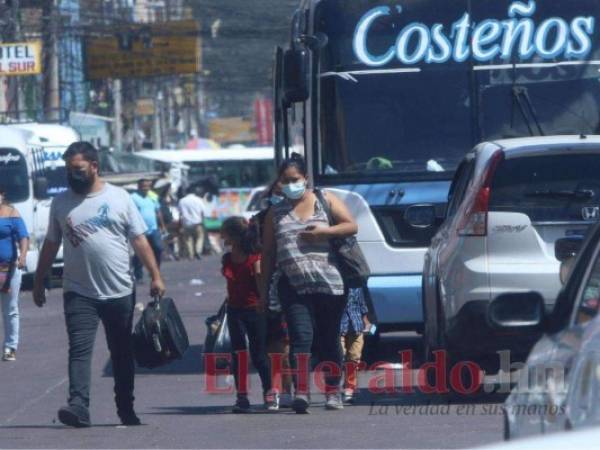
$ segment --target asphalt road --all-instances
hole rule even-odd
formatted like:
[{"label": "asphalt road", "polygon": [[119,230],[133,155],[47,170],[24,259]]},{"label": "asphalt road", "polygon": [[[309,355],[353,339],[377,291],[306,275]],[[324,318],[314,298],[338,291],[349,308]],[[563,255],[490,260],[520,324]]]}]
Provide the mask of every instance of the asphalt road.
[{"label": "asphalt road", "polygon": [[[205,334],[204,318],[215,313],[224,297],[224,283],[219,273],[219,258],[211,257],[198,262],[167,262],[163,268],[170,295],[176,300],[190,336],[191,348],[183,360],[155,371],[139,370],[136,379],[136,409],[145,425],[140,427],[120,427],[114,408],[111,371],[103,330],[99,330],[93,362],[93,379],[91,413],[94,426],[88,429],[67,429],[56,420],[56,410],[65,403],[67,392],[67,342],[62,309],[62,291],[52,290],[45,308],[39,309],[33,305],[29,291],[23,293],[21,299],[21,345],[16,363],[0,363],[0,448],[11,448],[464,448],[500,441],[502,437],[501,398],[477,398],[457,404],[446,397],[420,394],[373,394],[362,388],[357,404],[335,412],[323,410],[323,396],[315,395],[311,414],[299,416],[287,410],[272,415],[262,411],[257,406],[253,414],[239,415],[231,414],[232,395],[206,393],[201,350]],[[377,352],[368,359],[399,362],[398,350],[411,349],[418,353],[419,337],[410,335],[383,336]],[[361,387],[366,389],[369,377],[381,376],[381,370],[361,374]],[[258,405],[261,401],[259,390],[255,389],[250,399]],[[145,285],[140,288],[137,301],[145,301]],[[252,374],[251,386],[259,386],[257,375]]]}]

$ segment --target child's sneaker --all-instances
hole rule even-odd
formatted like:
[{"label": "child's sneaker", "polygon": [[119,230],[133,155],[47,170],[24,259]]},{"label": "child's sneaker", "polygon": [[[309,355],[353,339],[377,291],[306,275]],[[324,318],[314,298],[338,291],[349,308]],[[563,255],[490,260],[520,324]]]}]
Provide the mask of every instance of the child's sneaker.
[{"label": "child's sneaker", "polygon": [[275,390],[269,390],[264,396],[264,402],[265,406],[268,411],[278,411],[279,409],[279,393]]},{"label": "child's sneaker", "polygon": [[341,395],[338,393],[331,393],[326,395],[326,399],[325,408],[328,410],[342,410],[344,407],[342,401]]},{"label": "child's sneaker", "polygon": [[354,391],[351,389],[345,389],[343,392],[342,397],[343,403],[347,403],[348,404],[353,403],[354,399]]},{"label": "child's sneaker", "polygon": [[4,349],[2,360],[5,361],[16,361],[16,352],[15,350],[10,348],[5,348],[7,349]]},{"label": "child's sneaker", "polygon": [[233,412],[236,413],[246,413],[250,411],[250,403],[247,397],[248,396],[238,396],[235,404],[233,408]]}]

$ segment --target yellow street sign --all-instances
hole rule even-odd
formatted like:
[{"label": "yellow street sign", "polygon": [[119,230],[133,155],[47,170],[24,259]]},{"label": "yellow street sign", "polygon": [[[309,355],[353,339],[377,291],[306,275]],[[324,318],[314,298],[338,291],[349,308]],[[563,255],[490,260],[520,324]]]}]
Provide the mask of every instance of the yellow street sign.
[{"label": "yellow street sign", "polygon": [[91,38],[86,41],[86,68],[87,78],[91,80],[97,79],[139,77],[163,75],[195,73],[201,71],[201,43],[199,35],[199,27],[198,22],[191,20],[160,23],[144,26],[135,26],[115,31],[115,36],[107,38]]},{"label": "yellow street sign", "polygon": [[0,44],[0,76],[34,75],[42,73],[42,44],[41,40],[34,40],[34,41]]},{"label": "yellow street sign", "polygon": [[209,122],[209,137],[214,140],[221,143],[234,142],[241,142],[256,141],[256,136],[252,122],[241,117],[230,117],[226,118],[214,119]]}]

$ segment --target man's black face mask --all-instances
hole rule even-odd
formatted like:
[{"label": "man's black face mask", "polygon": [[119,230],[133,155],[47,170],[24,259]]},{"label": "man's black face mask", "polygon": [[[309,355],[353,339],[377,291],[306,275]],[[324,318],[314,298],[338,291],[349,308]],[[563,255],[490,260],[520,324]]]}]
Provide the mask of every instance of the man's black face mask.
[{"label": "man's black face mask", "polygon": [[75,170],[73,171],[68,171],[67,176],[67,180],[69,185],[74,192],[78,194],[87,194],[90,190],[93,183],[93,179],[91,175],[88,171]]}]

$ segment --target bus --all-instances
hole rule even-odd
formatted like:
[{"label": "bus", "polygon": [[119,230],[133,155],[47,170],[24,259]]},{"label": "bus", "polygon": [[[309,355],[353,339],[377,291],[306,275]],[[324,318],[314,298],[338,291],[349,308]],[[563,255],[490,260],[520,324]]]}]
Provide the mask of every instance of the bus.
[{"label": "bus", "polygon": [[209,181],[219,191],[211,208],[212,217],[208,218],[205,225],[211,231],[219,230],[223,220],[234,215],[243,215],[252,194],[256,188],[267,186],[275,177],[274,154],[273,147],[259,147],[254,148],[190,150],[151,150],[138,152],[137,155],[156,161],[163,167],[162,171],[167,172],[169,167],[176,165],[182,166],[187,175],[187,186],[191,186]]},{"label": "bus", "polygon": [[291,39],[287,48],[277,48],[274,68],[275,138],[277,160],[296,152],[305,155],[314,185],[335,191],[344,198],[359,222],[358,240],[372,270],[367,286],[380,331],[423,330],[422,285],[436,281],[422,279],[425,252],[444,218],[451,182],[461,157],[480,141],[498,138],[560,134],[600,134],[600,3],[596,0],[443,0],[302,0],[291,22]]}]

